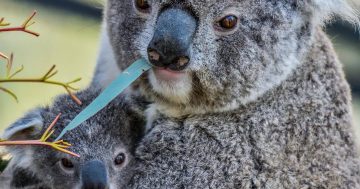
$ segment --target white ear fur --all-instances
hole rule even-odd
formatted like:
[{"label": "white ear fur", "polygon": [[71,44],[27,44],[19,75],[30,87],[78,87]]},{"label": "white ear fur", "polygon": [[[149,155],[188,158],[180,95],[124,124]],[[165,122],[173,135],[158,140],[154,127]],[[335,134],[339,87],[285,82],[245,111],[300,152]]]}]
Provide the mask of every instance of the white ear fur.
[{"label": "white ear fur", "polygon": [[326,21],[324,22],[331,20],[334,16],[338,16],[343,19],[357,26],[360,24],[359,11],[356,10],[359,9],[360,4],[356,3],[352,0],[313,0],[313,2],[318,12],[316,16],[323,22]]},{"label": "white ear fur", "polygon": [[36,110],[29,113],[25,116],[22,118],[21,118],[7,128],[1,138],[7,140],[11,138],[16,134],[27,129],[29,129],[33,128],[34,130],[34,132],[40,132],[43,126],[43,119],[41,115],[39,110]]}]

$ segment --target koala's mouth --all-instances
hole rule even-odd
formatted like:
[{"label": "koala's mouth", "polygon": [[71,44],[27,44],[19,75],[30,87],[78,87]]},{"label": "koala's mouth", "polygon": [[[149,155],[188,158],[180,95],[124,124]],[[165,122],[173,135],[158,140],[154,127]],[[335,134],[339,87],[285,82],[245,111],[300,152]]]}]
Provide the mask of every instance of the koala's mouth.
[{"label": "koala's mouth", "polygon": [[191,93],[192,89],[192,77],[188,71],[175,71],[164,68],[153,68],[149,73],[149,81],[152,88],[155,93],[163,97],[169,101],[183,104],[188,102],[189,98],[189,94]]},{"label": "koala's mouth", "polygon": [[170,69],[166,68],[154,68],[153,71],[155,76],[157,80],[164,81],[170,81],[174,82],[178,81],[182,79],[186,76],[186,72],[184,71],[174,71]]}]

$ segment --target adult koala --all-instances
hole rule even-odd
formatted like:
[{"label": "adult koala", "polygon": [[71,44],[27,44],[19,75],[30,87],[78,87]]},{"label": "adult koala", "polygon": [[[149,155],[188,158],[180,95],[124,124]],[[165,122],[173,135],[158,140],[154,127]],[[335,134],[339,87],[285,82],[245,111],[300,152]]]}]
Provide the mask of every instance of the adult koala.
[{"label": "adult koala", "polygon": [[[358,155],[355,148],[351,119],[351,99],[348,85],[344,78],[341,66],[329,40],[320,27],[333,16],[338,15],[354,23],[358,23],[357,15],[346,0],[217,0],[108,0],[105,17],[107,33],[104,33],[103,54],[100,58],[94,81],[104,85],[114,77],[118,69],[123,69],[139,58],[147,58],[155,67],[135,84],[146,97],[154,102],[148,111],[152,128],[144,139],[137,151],[137,156],[140,160],[139,169],[129,188],[360,188],[360,167]],[[115,61],[105,61],[103,57],[109,58],[113,53]]]}]

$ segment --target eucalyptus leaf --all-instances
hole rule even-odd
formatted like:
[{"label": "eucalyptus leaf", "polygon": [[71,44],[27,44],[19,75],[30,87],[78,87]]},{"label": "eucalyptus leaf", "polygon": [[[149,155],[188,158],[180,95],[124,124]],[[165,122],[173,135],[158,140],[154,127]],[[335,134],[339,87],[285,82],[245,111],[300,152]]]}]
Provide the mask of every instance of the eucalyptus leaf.
[{"label": "eucalyptus leaf", "polygon": [[67,132],[76,128],[83,122],[90,118],[102,109],[121,93],[145,72],[151,69],[151,65],[146,62],[148,61],[141,59],[135,62],[131,65],[125,70],[92,102],[81,112],[67,125],[55,141],[57,141]]}]

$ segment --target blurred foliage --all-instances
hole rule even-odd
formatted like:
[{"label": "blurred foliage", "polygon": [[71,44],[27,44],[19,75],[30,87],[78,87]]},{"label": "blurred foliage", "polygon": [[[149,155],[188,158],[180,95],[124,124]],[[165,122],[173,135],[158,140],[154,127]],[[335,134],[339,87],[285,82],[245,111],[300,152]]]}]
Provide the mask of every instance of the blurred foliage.
[{"label": "blurred foliage", "polygon": [[[32,77],[44,74],[51,66],[55,64],[61,72],[54,78],[58,80],[67,80],[82,76],[83,80],[77,85],[83,88],[87,85],[91,78],[95,66],[98,44],[98,35],[100,26],[99,19],[89,18],[75,12],[70,12],[58,9],[50,9],[47,7],[21,1],[21,4],[13,0],[1,0],[0,13],[1,11],[1,17],[5,17],[7,21],[15,24],[21,24],[26,17],[34,10],[39,11],[36,20],[36,24],[32,26],[33,30],[38,31],[41,35],[37,38],[17,32],[9,33],[1,33],[0,38],[0,50],[7,54],[14,53],[14,67],[24,66],[28,70],[20,75],[22,77]],[[45,86],[41,84],[12,84],[4,85],[17,93],[20,101],[18,104],[6,94],[0,92],[0,131],[6,127],[17,118],[21,116],[30,109],[38,105],[45,105],[51,102],[53,97],[58,94],[64,93],[64,89],[53,86]],[[0,74],[6,74],[3,69],[0,69]]]},{"label": "blurred foliage", "polygon": [[[15,66],[23,65],[31,69],[26,76],[31,76],[38,75],[48,69],[51,65],[56,64],[61,72],[56,78],[65,80],[77,77],[82,77],[83,79],[80,83],[80,87],[85,87],[91,79],[95,64],[97,53],[102,7],[105,0],[1,0],[0,15],[12,23],[21,23],[22,19],[34,10],[38,10],[37,20],[37,24],[31,27],[42,35],[37,39],[17,33],[5,34],[0,34],[0,50],[8,54],[12,52],[16,55],[14,62]],[[360,44],[359,35],[347,25],[336,24],[326,29],[329,33],[340,58],[344,64],[346,75],[352,86],[354,92],[358,93],[354,98],[354,105],[355,109],[354,114],[355,119],[360,119],[360,103],[356,97],[360,95]],[[45,105],[51,102],[52,97],[64,91],[52,86],[46,86],[34,84],[28,85],[17,84],[8,87],[19,94],[20,103],[16,103],[5,94],[0,93],[0,131],[31,108],[37,105]],[[4,74],[2,69],[0,74]]]}]

